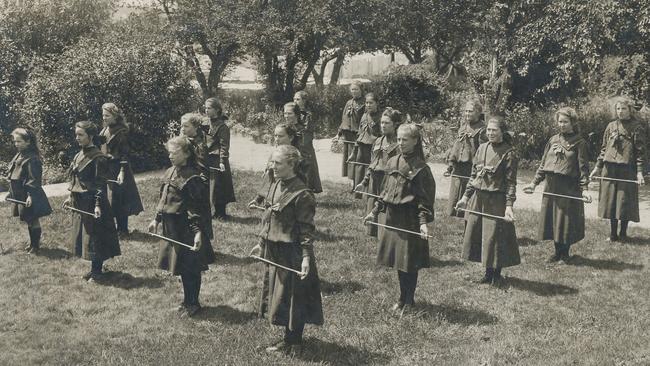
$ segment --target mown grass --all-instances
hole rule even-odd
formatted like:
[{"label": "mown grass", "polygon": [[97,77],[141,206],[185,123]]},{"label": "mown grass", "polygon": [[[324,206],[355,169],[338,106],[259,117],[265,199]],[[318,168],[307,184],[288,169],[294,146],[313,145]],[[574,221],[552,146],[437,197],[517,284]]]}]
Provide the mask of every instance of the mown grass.
[{"label": "mown grass", "polygon": [[[325,184],[326,192],[318,196],[316,254],[323,287],[325,326],[307,326],[305,354],[295,357],[267,356],[262,348],[278,339],[282,330],[255,316],[261,265],[245,258],[254,243],[260,212],[248,212],[243,206],[253,194],[259,173],[235,172],[239,202],[230,208],[234,221],[215,224],[218,263],[205,273],[201,296],[204,312],[195,319],[181,319],[174,310],[183,295],[177,278],[156,269],[157,243],[142,233],[151,218],[160,180],[154,179],[139,184],[148,212],[132,220],[131,228],[139,231],[121,243],[123,255],[106,263],[111,279],[103,284],[88,284],[79,277],[89,269],[89,263],[70,257],[66,246],[71,217],[60,209],[44,221],[44,247],[39,257],[21,253],[27,237],[25,227],[9,216],[9,207],[0,207],[0,225],[3,229],[3,247],[10,252],[0,256],[0,365],[56,364],[149,365],[217,365],[318,364],[341,365],[380,364],[411,365],[627,365],[650,364],[650,272],[650,232],[631,227],[634,242],[611,244],[604,240],[609,226],[604,221],[588,221],[587,238],[574,247],[573,265],[549,265],[544,262],[553,244],[535,242],[537,213],[516,209],[517,227],[523,264],[503,270],[509,285],[501,290],[471,283],[482,274],[479,264],[460,262],[462,221],[443,216],[444,200],[436,202],[435,240],[431,241],[432,268],[422,271],[416,295],[417,313],[398,318],[387,312],[398,296],[396,272],[375,265],[376,241],[366,236],[360,218],[364,214],[361,202],[353,200],[342,185]],[[63,198],[54,198],[53,206],[59,207]]]}]

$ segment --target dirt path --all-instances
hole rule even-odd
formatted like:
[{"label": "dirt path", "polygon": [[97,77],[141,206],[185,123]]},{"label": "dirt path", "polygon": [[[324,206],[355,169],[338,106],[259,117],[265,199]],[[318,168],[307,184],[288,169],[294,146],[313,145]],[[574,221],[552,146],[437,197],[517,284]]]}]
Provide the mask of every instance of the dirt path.
[{"label": "dirt path", "polygon": [[[248,138],[237,135],[233,135],[231,139],[231,164],[233,168],[238,169],[260,171],[264,169],[267,160],[272,150],[271,145],[257,144]],[[340,176],[341,155],[330,152],[330,139],[314,140],[321,179],[339,183],[349,183],[347,179]],[[522,193],[523,186],[529,182],[519,181],[517,189],[517,200],[515,204],[515,216],[517,208],[524,208],[539,211],[541,204],[541,194],[537,193],[530,195]],[[436,198],[447,198],[449,190],[449,179],[442,176],[446,166],[436,163],[429,163],[436,182]],[[650,228],[650,201],[642,200],[640,207],[641,223],[630,223],[631,226],[638,226]],[[587,218],[597,218],[598,196],[598,191],[591,187],[589,193],[594,199],[593,203],[585,205],[585,213]],[[63,183],[44,186],[47,196],[61,196],[67,194],[67,183]],[[141,181],[153,177],[162,175],[162,170],[136,174],[136,181]],[[4,200],[6,193],[0,193],[0,200]],[[542,187],[538,187],[536,191],[542,191]]]}]

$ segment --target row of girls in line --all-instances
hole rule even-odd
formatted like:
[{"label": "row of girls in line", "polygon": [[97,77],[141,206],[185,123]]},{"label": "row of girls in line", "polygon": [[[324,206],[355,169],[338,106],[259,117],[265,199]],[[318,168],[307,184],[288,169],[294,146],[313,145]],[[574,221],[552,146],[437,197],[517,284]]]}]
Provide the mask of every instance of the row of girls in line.
[{"label": "row of girls in line", "polygon": [[[524,193],[533,194],[537,185],[545,180],[537,239],[553,241],[554,251],[547,262],[570,262],[570,247],[585,237],[584,203],[592,200],[586,193],[590,181],[597,181],[599,185],[598,216],[611,222],[608,241],[626,241],[629,221],[639,222],[639,186],[645,184],[644,173],[646,150],[646,126],[635,116],[633,100],[622,96],[613,102],[613,120],[605,129],[599,155],[594,169],[590,172],[587,143],[581,135],[578,126],[578,114],[572,107],[559,108],[554,115],[557,133],[548,140],[539,166],[532,181],[523,188]],[[448,168],[445,173],[451,180],[447,214],[466,218],[463,257],[468,260],[482,263],[486,274],[477,282],[498,284],[502,281],[501,268],[519,264],[520,260],[514,225],[514,215],[512,207],[516,197],[517,158],[502,117],[494,116],[488,119],[487,124],[481,119],[482,107],[478,101],[469,101],[464,108],[463,116],[464,122],[448,155]],[[504,217],[504,219],[495,219],[481,214]],[[495,139],[495,133],[502,136]]]},{"label": "row of girls in line", "polygon": [[[343,174],[355,183],[353,190],[366,196],[370,212],[364,220],[369,226],[369,234],[375,236],[379,233],[378,263],[397,269],[401,295],[393,309],[406,309],[413,304],[418,269],[428,267],[427,223],[433,219],[433,199],[435,195],[435,184],[425,163],[423,154],[409,154],[407,135],[415,136],[415,151],[420,151],[422,142],[419,129],[415,125],[405,124],[397,128],[402,119],[389,108],[379,114],[375,95],[367,94],[363,99],[360,84],[352,84],[349,89],[352,95],[343,112],[339,138],[344,140]],[[583,239],[585,230],[584,203],[591,201],[586,192],[590,179],[599,183],[599,217],[610,220],[611,226],[609,241],[627,240],[628,222],[639,222],[639,185],[645,184],[644,176],[646,137],[645,126],[635,117],[632,99],[621,97],[614,101],[613,120],[606,128],[596,165],[590,174],[587,145],[578,128],[578,116],[574,108],[562,107],[553,115],[558,133],[548,140],[540,165],[532,181],[523,189],[526,194],[533,194],[536,186],[545,181],[537,239],[554,241],[554,251],[548,262],[568,262],[570,246]],[[467,260],[482,263],[486,271],[477,283],[500,285],[502,281],[502,268],[520,264],[520,257],[514,224],[518,159],[503,116],[493,115],[483,120],[481,103],[469,100],[464,106],[463,121],[458,136],[448,154],[448,168],[444,175],[451,178],[447,215],[465,218],[462,257]],[[391,134],[390,121],[398,136]]]},{"label": "row of girls in line", "polygon": [[[181,309],[191,315],[199,310],[198,294],[200,289],[201,271],[214,261],[214,254],[210,242],[212,235],[211,217],[227,219],[226,204],[235,200],[228,158],[230,133],[220,106],[216,99],[208,99],[205,104],[210,123],[205,127],[195,115],[183,116],[181,131],[183,136],[167,144],[171,160],[173,152],[190,150],[185,169],[172,168],[165,173],[155,220],[162,228],[162,233],[175,240],[190,243],[199,243],[194,253],[166,242],[160,245],[159,267],[182,277],[185,296]],[[138,214],[144,210],[129,161],[129,129],[122,111],[113,102],[102,105],[103,130],[99,130],[96,124],[89,121],[79,121],[74,126],[74,135],[80,150],[74,157],[68,170],[70,193],[63,206],[75,211],[69,245],[72,253],[91,262],[91,270],[81,277],[90,282],[103,279],[103,262],[121,254],[119,239],[129,234],[128,217]],[[37,253],[40,247],[41,230],[40,218],[50,214],[52,209],[42,187],[42,163],[35,133],[30,128],[17,128],[12,133],[14,144],[18,151],[11,163],[8,176],[10,191],[8,197],[14,201],[12,210],[14,215],[27,224],[30,240],[25,249],[30,253]],[[198,232],[200,227],[201,234],[199,238],[188,237],[190,231]],[[202,212],[196,211],[193,206],[200,203]],[[155,232],[159,225],[152,225],[151,230]]]}]

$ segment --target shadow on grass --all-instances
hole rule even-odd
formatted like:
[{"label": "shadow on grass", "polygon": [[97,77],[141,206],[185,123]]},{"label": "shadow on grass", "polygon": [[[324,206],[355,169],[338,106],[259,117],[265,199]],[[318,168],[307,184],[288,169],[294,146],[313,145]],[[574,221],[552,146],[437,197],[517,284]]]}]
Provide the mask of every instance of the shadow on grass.
[{"label": "shadow on grass", "polygon": [[[144,232],[135,230],[129,234],[125,239],[129,241],[138,242],[144,242],[153,243],[162,242],[162,239],[157,238],[150,235],[146,232]],[[162,233],[159,229],[158,234],[162,234]]]},{"label": "shadow on grass", "polygon": [[361,290],[365,288],[365,286],[359,282],[346,280],[339,282],[329,282],[325,280],[321,279],[321,290],[323,294],[328,295],[333,295],[339,293],[347,293],[351,294]]},{"label": "shadow on grass", "polygon": [[[334,209],[348,209],[351,207],[355,207],[356,205],[354,201],[352,201],[352,197],[350,194],[350,201],[334,201],[322,199],[318,199],[317,207],[319,208]],[[326,197],[330,199],[332,198],[330,197]]]},{"label": "shadow on grass", "polygon": [[623,243],[631,245],[640,246],[650,245],[650,238],[644,237],[646,238],[636,237],[628,237],[628,239]]},{"label": "shadow on grass", "polygon": [[131,274],[119,271],[107,271],[104,278],[100,281],[98,283],[105,286],[109,286],[127,290],[137,288],[145,288],[149,289],[160,288],[164,286],[163,280],[156,277],[144,277],[140,278],[132,276]]},{"label": "shadow on grass", "polygon": [[235,324],[244,324],[254,320],[257,318],[257,314],[253,312],[241,311],[226,305],[219,305],[215,307],[209,306],[203,307],[200,313],[194,319],[206,320],[212,322]]},{"label": "shadow on grass", "polygon": [[354,236],[344,235],[340,235],[329,232],[325,232],[319,231],[317,230],[314,236],[315,241],[330,242],[336,242],[342,240],[354,240],[355,238]]},{"label": "shadow on grass", "polygon": [[41,247],[39,250],[37,255],[40,256],[45,257],[52,260],[67,259],[71,257],[71,253],[65,250],[59,248]]},{"label": "shadow on grass", "polygon": [[416,303],[413,315],[439,318],[449,323],[467,326],[474,325],[486,325],[498,323],[498,318],[495,316],[481,310],[472,309],[444,304],[421,303],[417,302]]},{"label": "shadow on grass", "polygon": [[542,296],[574,295],[578,293],[578,289],[564,285],[542,282],[523,279],[512,277],[506,277],[503,287],[507,288],[510,287],[534,293],[535,295]]},{"label": "shadow on grass", "polygon": [[[228,220],[226,222],[222,222],[226,224],[230,223],[248,225],[255,224],[259,224],[261,220],[261,215],[260,217],[254,216],[236,216],[230,215]],[[220,221],[213,219],[213,222],[223,224]]]},{"label": "shadow on grass", "polygon": [[526,237],[520,237],[516,239],[519,246],[527,247],[528,246],[533,246],[541,244],[541,242],[537,240]]},{"label": "shadow on grass", "polygon": [[304,343],[303,352],[295,357],[301,360],[309,362],[313,362],[321,364],[342,365],[368,365],[385,364],[391,360],[387,355],[365,349],[360,349],[350,345],[342,345],[314,338],[307,338]]},{"label": "shadow on grass", "polygon": [[618,271],[629,270],[639,270],[643,269],[643,265],[627,263],[615,260],[607,259],[592,259],[576,255],[571,258],[569,265],[591,267],[595,269],[608,270]]},{"label": "shadow on grass", "polygon": [[220,265],[224,264],[227,265],[246,265],[258,262],[254,259],[249,257],[239,257],[231,254],[216,252],[216,257],[215,264]]},{"label": "shadow on grass", "polygon": [[455,266],[459,266],[463,264],[463,262],[458,260],[440,260],[434,257],[430,258],[430,267],[435,268],[451,267]]}]

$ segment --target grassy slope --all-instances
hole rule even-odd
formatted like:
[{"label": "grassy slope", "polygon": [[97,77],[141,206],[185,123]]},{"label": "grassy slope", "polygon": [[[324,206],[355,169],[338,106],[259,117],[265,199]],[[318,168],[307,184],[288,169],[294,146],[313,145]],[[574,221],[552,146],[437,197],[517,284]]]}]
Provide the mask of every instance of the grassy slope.
[{"label": "grassy slope", "polygon": [[[237,218],[230,223],[215,223],[219,261],[204,277],[201,301],[205,308],[199,319],[179,319],[174,309],[182,297],[179,280],[156,269],[157,244],[138,232],[122,243],[123,255],[107,262],[106,267],[112,272],[109,284],[85,284],[79,277],[89,269],[89,262],[69,258],[66,246],[71,217],[61,210],[44,220],[44,251],[36,257],[19,252],[27,237],[25,228],[10,217],[7,205],[0,207],[0,225],[5,231],[3,246],[12,250],[0,258],[0,364],[98,364],[107,365],[164,364],[455,364],[464,365],[545,364],[649,364],[650,292],[649,280],[650,232],[632,228],[633,243],[612,245],[604,241],[608,228],[604,221],[589,221],[587,238],[574,248],[575,265],[545,265],[551,244],[535,242],[537,215],[529,211],[516,211],[523,265],[503,271],[511,285],[501,290],[471,283],[482,272],[479,264],[464,264],[459,260],[463,222],[443,216],[444,201],[437,201],[437,218],[432,246],[433,267],[421,273],[417,293],[418,313],[398,319],[387,312],[398,294],[395,271],[375,267],[376,241],[366,236],[359,220],[364,213],[360,203],[352,200],[341,185],[325,184],[327,193],[320,194],[316,220],[320,238],[316,251],[323,288],[326,325],[306,328],[307,354],[297,359],[267,356],[260,348],[278,339],[281,330],[254,316],[261,266],[244,258],[253,244],[260,213],[243,210],[243,203],[232,205],[231,213]],[[148,212],[132,220],[131,227],[143,231],[152,215],[158,189],[158,179],[139,184]],[[246,202],[252,194],[257,174],[236,172],[239,201]],[[51,203],[58,207],[63,199],[57,198]]]}]

